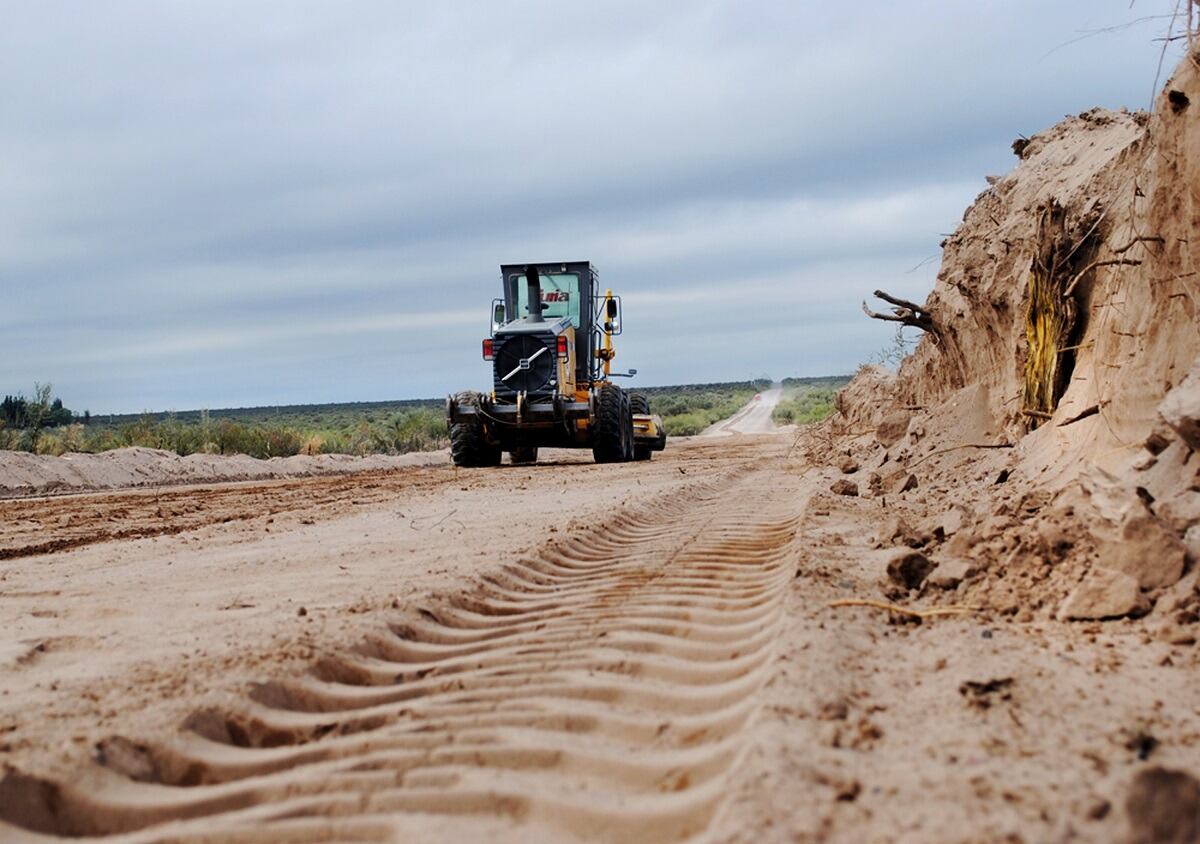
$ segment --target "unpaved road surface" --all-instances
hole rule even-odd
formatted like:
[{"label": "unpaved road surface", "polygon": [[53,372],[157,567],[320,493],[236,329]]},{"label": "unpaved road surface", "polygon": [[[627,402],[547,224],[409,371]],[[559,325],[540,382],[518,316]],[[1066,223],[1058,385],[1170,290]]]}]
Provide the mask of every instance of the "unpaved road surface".
[{"label": "unpaved road surface", "polygon": [[1164,764],[1187,764],[1200,740],[1194,661],[1169,644],[1148,640],[1135,622],[1104,628],[1023,623],[986,611],[921,625],[897,624],[871,608],[831,608],[831,600],[876,595],[878,502],[828,496],[835,470],[807,465],[788,437],[731,435],[675,443],[649,463],[596,466],[582,453],[556,453],[546,465],[480,470],[434,467],[353,476],[0,502],[0,765],[0,841],[105,835],[116,841],[825,841],[1119,840],[1124,833],[1123,788],[1149,751]]},{"label": "unpaved road surface", "polygon": [[729,419],[716,423],[704,431],[702,436],[721,436],[740,433],[745,434],[769,433],[775,430],[776,426],[772,419],[772,413],[781,398],[784,389],[780,386],[771,388],[760,393]]}]

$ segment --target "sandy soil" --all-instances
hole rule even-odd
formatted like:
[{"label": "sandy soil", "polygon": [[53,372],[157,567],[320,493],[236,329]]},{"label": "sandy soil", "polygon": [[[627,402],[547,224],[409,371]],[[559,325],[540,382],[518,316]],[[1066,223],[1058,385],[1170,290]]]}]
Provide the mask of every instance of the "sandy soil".
[{"label": "sandy soil", "polygon": [[440,467],[327,478],[0,502],[0,606],[5,684],[0,696],[1,839],[122,833],[118,840],[460,840],[471,834],[494,840],[1110,840],[1124,833],[1123,795],[1145,755],[1166,763],[1195,763],[1200,733],[1194,650],[1145,637],[1141,621],[1103,630],[1022,622],[990,610],[907,626],[871,608],[831,608],[830,600],[876,594],[878,502],[825,493],[837,469],[815,468],[790,435],[733,436],[676,443],[650,463],[600,467],[569,451],[540,466],[466,471]]}]

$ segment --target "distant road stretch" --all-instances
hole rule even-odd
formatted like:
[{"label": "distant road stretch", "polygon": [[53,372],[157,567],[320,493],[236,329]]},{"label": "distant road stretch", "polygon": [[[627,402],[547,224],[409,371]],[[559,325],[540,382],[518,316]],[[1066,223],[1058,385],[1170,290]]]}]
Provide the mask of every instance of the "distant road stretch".
[{"label": "distant road stretch", "polygon": [[714,424],[704,431],[700,436],[722,436],[740,433],[746,434],[771,432],[777,429],[772,419],[772,412],[781,399],[782,387],[778,386],[767,390],[759,394],[730,418]]}]

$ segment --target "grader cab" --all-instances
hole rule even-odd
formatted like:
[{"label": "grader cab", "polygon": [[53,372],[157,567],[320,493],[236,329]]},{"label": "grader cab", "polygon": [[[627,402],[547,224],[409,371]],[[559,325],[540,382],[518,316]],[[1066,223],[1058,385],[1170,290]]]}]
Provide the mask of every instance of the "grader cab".
[{"label": "grader cab", "polygon": [[598,273],[588,261],[501,266],[502,297],[493,301],[491,336],[483,341],[483,357],[493,367],[493,387],[490,393],[459,392],[446,400],[453,462],[460,467],[498,466],[506,450],[515,464],[536,463],[539,448],[590,448],[597,463],[650,459],[652,452],[665,448],[666,436],[661,419],[651,413],[646,396],[621,389],[612,379],[637,374],[612,372],[613,338],[622,333],[620,299],[607,290],[600,294]]}]

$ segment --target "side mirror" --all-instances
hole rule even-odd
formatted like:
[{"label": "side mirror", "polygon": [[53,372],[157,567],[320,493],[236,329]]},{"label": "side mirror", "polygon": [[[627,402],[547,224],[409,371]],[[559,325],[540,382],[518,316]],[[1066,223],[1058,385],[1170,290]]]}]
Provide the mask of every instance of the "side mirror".
[{"label": "side mirror", "polygon": [[494,334],[496,330],[505,324],[506,320],[506,313],[505,306],[502,300],[497,299],[493,301],[493,307],[491,323],[491,333]]},{"label": "side mirror", "polygon": [[636,368],[630,368],[629,371],[630,376],[634,376],[637,375],[638,371]]},{"label": "side mirror", "polygon": [[622,334],[621,319],[620,297],[615,296],[610,299],[605,300],[602,313],[605,318],[603,325],[604,330],[609,333],[615,335]]}]

